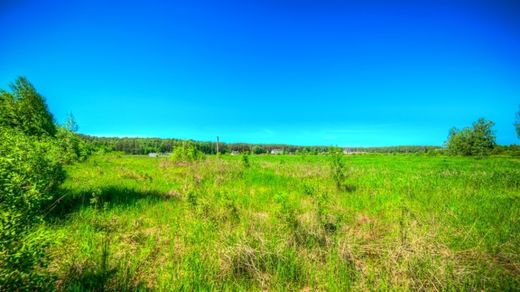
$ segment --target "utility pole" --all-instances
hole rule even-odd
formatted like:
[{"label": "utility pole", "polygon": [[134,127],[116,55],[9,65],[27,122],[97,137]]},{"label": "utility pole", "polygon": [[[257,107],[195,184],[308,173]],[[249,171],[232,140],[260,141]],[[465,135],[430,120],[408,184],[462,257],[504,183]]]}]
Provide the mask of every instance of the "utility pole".
[{"label": "utility pole", "polygon": [[217,136],[216,149],[217,156],[219,153],[219,136]]}]

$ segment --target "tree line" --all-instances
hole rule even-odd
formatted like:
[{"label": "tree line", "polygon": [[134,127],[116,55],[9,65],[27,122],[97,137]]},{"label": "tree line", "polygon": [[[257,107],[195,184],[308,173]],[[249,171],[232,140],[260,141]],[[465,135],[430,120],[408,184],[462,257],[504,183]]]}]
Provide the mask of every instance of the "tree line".
[{"label": "tree line", "polygon": [[[80,136],[93,147],[92,148],[104,151],[117,151],[135,155],[145,155],[151,153],[168,153],[173,152],[176,147],[180,147],[186,140],[167,138],[150,138],[128,137],[103,137],[84,135]],[[246,152],[253,154],[269,154],[273,150],[279,150],[285,154],[312,154],[329,153],[331,146],[303,146],[283,144],[262,144],[240,143],[227,143],[219,142],[219,153],[224,154],[236,151],[242,153]],[[389,146],[387,147],[353,147],[343,148],[347,151],[356,152],[379,153],[424,153],[442,148],[439,146]],[[189,140],[197,149],[205,154],[217,154],[216,142],[210,141],[199,141]]]},{"label": "tree line", "polygon": [[[497,145],[493,128],[494,122],[481,118],[468,127],[462,129],[452,128],[449,133],[447,140],[443,146],[404,145],[400,146],[366,147],[344,147],[345,152],[350,153],[423,153],[474,156],[483,156],[491,154],[518,152],[518,145]],[[103,137],[84,135],[79,136],[93,149],[110,152],[116,151],[134,155],[145,155],[151,153],[172,153],[176,147],[180,147],[186,142],[190,142],[199,151],[205,154],[217,154],[217,143],[213,141],[200,141],[165,138],[111,137]],[[219,153],[224,154],[234,152],[256,154],[270,154],[273,149],[284,154],[322,154],[331,152],[331,147],[337,148],[337,146],[305,146],[282,144],[223,143],[219,141]],[[520,110],[517,114],[517,119],[514,124],[517,135],[520,137]]]}]

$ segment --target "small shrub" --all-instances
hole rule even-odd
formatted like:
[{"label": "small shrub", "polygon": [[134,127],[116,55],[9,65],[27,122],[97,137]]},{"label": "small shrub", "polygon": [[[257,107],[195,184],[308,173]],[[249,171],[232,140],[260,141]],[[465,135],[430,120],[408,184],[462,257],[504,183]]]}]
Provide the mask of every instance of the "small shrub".
[{"label": "small shrub", "polygon": [[241,158],[242,164],[244,167],[245,168],[249,168],[250,166],[249,155],[246,153],[244,153]]},{"label": "small shrub", "polygon": [[170,157],[172,161],[177,162],[191,162],[201,160],[205,158],[204,153],[197,149],[194,143],[190,141],[186,142],[184,142],[180,145],[175,147],[173,152]]},{"label": "small shrub", "polygon": [[316,191],[316,187],[312,184],[307,182],[304,182],[302,186],[302,190],[303,194],[307,195],[308,196],[314,196]]},{"label": "small shrub", "polygon": [[345,189],[347,185],[346,186],[345,182],[347,178],[347,171],[344,159],[344,155],[342,153],[340,149],[336,149],[332,151],[331,152],[331,170],[332,178],[335,183],[337,188],[341,190]]}]

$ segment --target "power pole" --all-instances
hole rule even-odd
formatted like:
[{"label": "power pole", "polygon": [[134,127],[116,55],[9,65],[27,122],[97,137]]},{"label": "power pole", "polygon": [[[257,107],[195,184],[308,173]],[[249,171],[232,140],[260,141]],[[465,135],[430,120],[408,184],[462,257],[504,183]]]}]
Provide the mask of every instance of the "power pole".
[{"label": "power pole", "polygon": [[219,136],[217,136],[216,149],[217,156],[219,153]]}]

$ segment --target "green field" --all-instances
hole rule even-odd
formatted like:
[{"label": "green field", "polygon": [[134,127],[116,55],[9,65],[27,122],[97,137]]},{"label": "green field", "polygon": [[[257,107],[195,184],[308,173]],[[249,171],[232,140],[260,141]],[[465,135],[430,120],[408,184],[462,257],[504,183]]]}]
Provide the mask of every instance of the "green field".
[{"label": "green field", "polygon": [[45,227],[59,242],[50,249],[51,262],[46,270],[57,276],[57,289],[104,289],[119,290],[143,288],[166,290],[176,289],[261,290],[387,290],[462,290],[514,290],[520,288],[520,159],[511,157],[471,158],[413,155],[353,155],[345,158],[348,173],[347,188],[339,191],[331,176],[330,157],[325,155],[249,156],[249,168],[239,156],[208,156],[201,162],[175,163],[165,158],[106,154],[93,156],[85,162],[66,167],[68,176],[63,188],[63,199],[47,214]]}]

